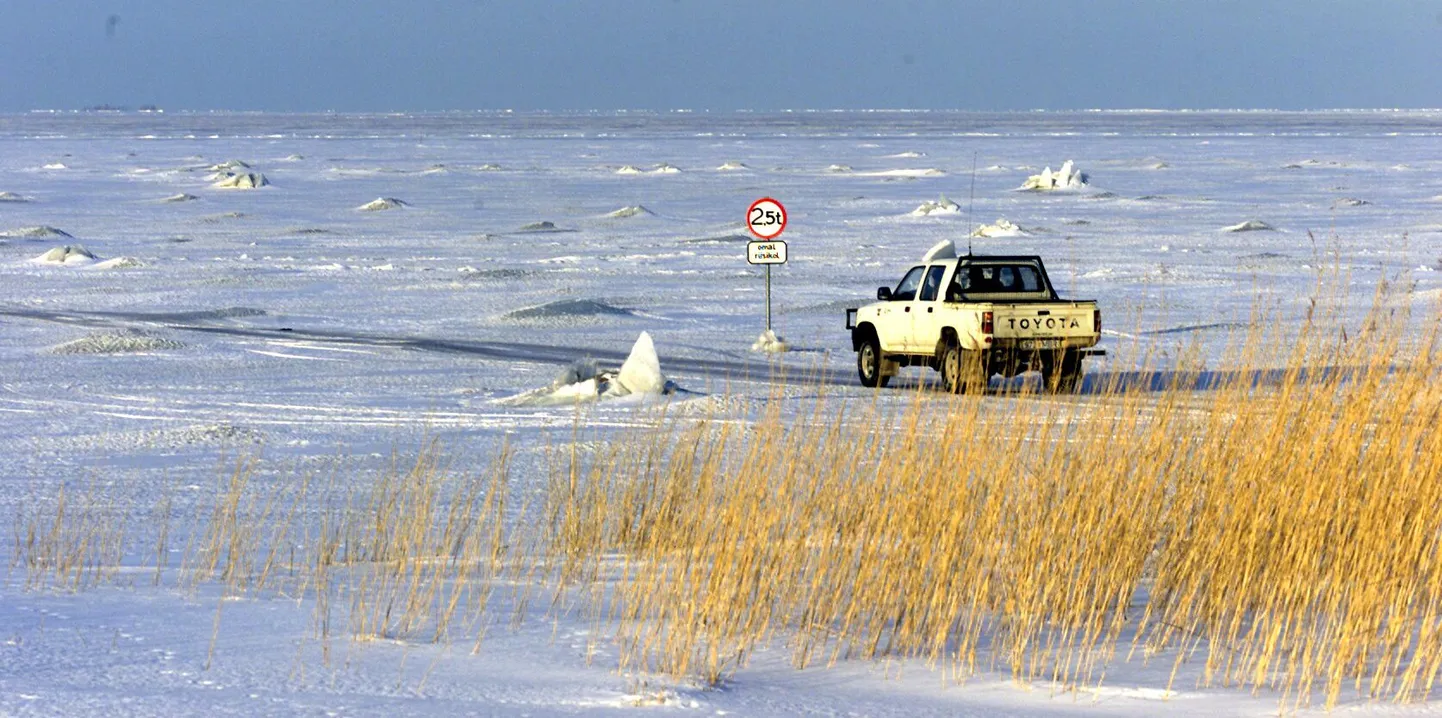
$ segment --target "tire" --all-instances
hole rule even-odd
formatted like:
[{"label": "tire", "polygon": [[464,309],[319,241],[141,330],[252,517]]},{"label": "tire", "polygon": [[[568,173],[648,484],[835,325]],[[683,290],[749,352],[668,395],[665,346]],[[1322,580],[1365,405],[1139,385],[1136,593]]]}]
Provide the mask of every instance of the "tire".
[{"label": "tire", "polygon": [[938,368],[941,373],[943,391],[958,394],[972,393],[981,394],[985,391],[989,374],[984,366],[981,353],[962,349],[953,341],[948,341],[941,351]]},{"label": "tire", "polygon": [[1081,356],[1074,350],[1065,350],[1059,354],[1053,352],[1043,357],[1042,367],[1043,383],[1047,391],[1056,394],[1074,394],[1080,389],[1082,378]]},{"label": "tire", "polygon": [[885,387],[890,380],[890,376],[883,373],[883,361],[878,340],[874,333],[864,339],[857,351],[857,366],[859,379],[862,385],[869,388]]}]

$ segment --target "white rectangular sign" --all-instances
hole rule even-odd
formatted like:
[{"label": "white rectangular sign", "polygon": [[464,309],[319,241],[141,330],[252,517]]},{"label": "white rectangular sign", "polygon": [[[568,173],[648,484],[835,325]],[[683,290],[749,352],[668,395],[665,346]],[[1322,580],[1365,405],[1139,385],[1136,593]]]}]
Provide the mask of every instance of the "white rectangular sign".
[{"label": "white rectangular sign", "polygon": [[766,241],[752,241],[747,244],[747,259],[750,264],[782,264],[787,262],[787,244],[783,241],[770,240]]}]

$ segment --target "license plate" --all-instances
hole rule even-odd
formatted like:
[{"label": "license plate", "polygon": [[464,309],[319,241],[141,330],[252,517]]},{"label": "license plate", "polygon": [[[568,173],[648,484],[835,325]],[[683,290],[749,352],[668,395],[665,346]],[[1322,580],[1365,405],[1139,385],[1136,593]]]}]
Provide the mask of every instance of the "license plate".
[{"label": "license plate", "polygon": [[1027,339],[1021,341],[1021,349],[1058,349],[1062,348],[1062,339]]}]

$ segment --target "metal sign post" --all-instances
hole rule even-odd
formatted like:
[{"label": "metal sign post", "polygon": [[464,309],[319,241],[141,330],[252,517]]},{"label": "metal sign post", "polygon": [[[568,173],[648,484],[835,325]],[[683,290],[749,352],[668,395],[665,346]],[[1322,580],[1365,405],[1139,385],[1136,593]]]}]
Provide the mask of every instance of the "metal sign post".
[{"label": "metal sign post", "polygon": [[784,264],[787,260],[787,244],[776,239],[784,231],[787,221],[786,209],[777,200],[767,197],[752,203],[747,212],[747,225],[752,234],[761,240],[748,242],[747,249],[747,258],[749,263],[754,265],[758,264],[766,266],[766,297],[765,301],[766,321],[765,327],[767,332],[771,332],[771,264]]}]

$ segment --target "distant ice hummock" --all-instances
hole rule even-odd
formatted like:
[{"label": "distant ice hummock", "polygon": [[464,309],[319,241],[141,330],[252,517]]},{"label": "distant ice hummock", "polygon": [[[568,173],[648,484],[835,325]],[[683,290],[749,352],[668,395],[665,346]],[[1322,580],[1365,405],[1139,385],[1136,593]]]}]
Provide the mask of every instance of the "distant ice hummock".
[{"label": "distant ice hummock", "polygon": [[78,244],[55,247],[31,260],[37,263],[69,265],[81,265],[93,263],[99,258],[84,247]]},{"label": "distant ice hummock", "polygon": [[743,163],[736,161],[728,161],[717,167],[717,171],[740,171],[747,170],[750,168]]},{"label": "distant ice hummock", "polygon": [[409,203],[399,199],[388,197],[380,197],[356,208],[359,211],[371,212],[397,209],[409,207]]},{"label": "distant ice hummock", "polygon": [[0,202],[9,203],[22,203],[31,202],[28,198],[12,192],[4,191],[6,192],[0,192]]},{"label": "distant ice hummock", "polygon": [[909,214],[916,217],[941,215],[957,215],[961,214],[961,209],[958,204],[950,200],[943,195],[936,201],[925,201]]},{"label": "distant ice hummock", "polygon": [[1029,232],[1020,226],[1004,218],[998,218],[995,223],[978,226],[971,234],[972,237],[992,238],[1007,237],[1018,237],[1029,236]]},{"label": "distant ice hummock", "polygon": [[1031,191],[1049,191],[1082,189],[1088,182],[1088,177],[1079,170],[1074,169],[1073,160],[1067,160],[1059,171],[1053,172],[1050,167],[1046,167],[1041,174],[1031,176],[1017,189]]},{"label": "distant ice hummock", "polygon": [[1249,220],[1223,228],[1221,231],[1234,233],[1238,232],[1261,231],[1274,231],[1275,228],[1264,222],[1257,220]]},{"label": "distant ice hummock", "polygon": [[180,193],[163,198],[160,202],[171,203],[179,203],[193,201],[199,199],[197,196],[186,193]]},{"label": "distant ice hummock", "polygon": [[654,216],[654,212],[641,205],[634,205],[620,208],[608,213],[606,216],[612,218],[628,218]]},{"label": "distant ice hummock", "polygon": [[215,182],[211,187],[229,189],[253,189],[271,185],[269,181],[262,173],[239,173],[223,177]]}]

